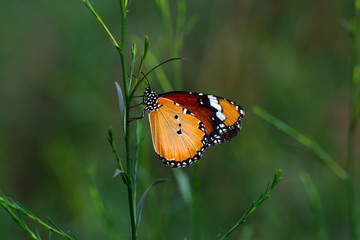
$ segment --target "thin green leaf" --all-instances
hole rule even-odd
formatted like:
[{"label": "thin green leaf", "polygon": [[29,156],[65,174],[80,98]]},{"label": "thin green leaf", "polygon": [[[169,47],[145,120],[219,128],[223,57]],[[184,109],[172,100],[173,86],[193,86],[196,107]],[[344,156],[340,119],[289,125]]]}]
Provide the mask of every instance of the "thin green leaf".
[{"label": "thin green leaf", "polygon": [[[131,88],[132,81],[133,75],[134,70],[136,61],[136,54],[137,50],[136,45],[135,43],[132,48],[132,58],[130,66],[130,72],[128,77],[128,81],[129,83],[128,87]],[[130,91],[130,89],[127,90]]]},{"label": "thin green leaf", "polygon": [[127,185],[128,185],[132,182],[131,181],[129,177],[126,172],[122,171],[121,171],[118,169],[116,169],[113,175],[113,178],[117,177],[120,174],[124,183]]},{"label": "thin green leaf", "polygon": [[78,238],[71,232],[69,232],[69,234],[71,238],[71,240],[78,240]]},{"label": "thin green leaf", "polygon": [[193,197],[189,177],[184,170],[180,168],[181,169],[173,169],[173,173],[174,175],[181,194],[185,203],[190,207],[193,201]]},{"label": "thin green leaf", "polygon": [[17,214],[19,221],[20,222],[18,222],[21,227],[34,239],[38,239],[37,237],[27,225],[24,221],[22,217],[22,213],[21,210],[17,209],[15,210],[17,210]]},{"label": "thin green leaf", "polygon": [[300,174],[300,178],[302,182],[303,183],[308,196],[311,208],[314,215],[315,221],[315,223],[317,230],[318,239],[322,240],[326,240],[329,239],[326,229],[325,225],[323,209],[322,208],[319,194],[314,183],[313,182],[311,178],[307,173],[303,172],[304,173]]},{"label": "thin green leaf", "polygon": [[146,196],[152,187],[159,183],[169,181],[168,179],[158,179],[149,186],[143,194],[140,199],[137,206],[136,215],[136,229],[137,229],[140,223],[141,218],[141,214],[143,206]]},{"label": "thin green leaf", "polygon": [[37,225],[38,224],[34,223],[34,227],[35,235],[36,236],[38,240],[41,240],[42,239],[38,231]]},{"label": "thin green leaf", "polygon": [[50,217],[47,217],[47,219],[51,226],[55,229],[59,231],[62,231],[51,219]]},{"label": "thin green leaf", "polygon": [[140,147],[142,140],[141,136],[142,132],[142,125],[139,120],[138,122],[137,120],[136,125],[136,129],[135,146],[135,157],[133,162],[132,175],[132,180],[134,185],[133,188],[136,189],[136,180],[138,163],[140,148]]},{"label": "thin green leaf", "polygon": [[121,129],[123,134],[125,134],[126,129],[125,110],[125,105],[122,91],[118,83],[116,81],[115,83],[118,95],[119,108],[120,112]]},{"label": "thin green leaf", "polygon": [[87,174],[89,181],[89,189],[90,195],[92,199],[97,213],[103,221],[106,228],[107,228],[107,232],[109,236],[109,239],[113,239],[113,240],[117,239],[117,235],[116,229],[112,220],[109,216],[107,212],[100,194],[95,182],[95,166],[93,165],[89,165],[87,169]]},{"label": "thin green leaf", "polygon": [[117,177],[117,176],[123,172],[124,171],[118,170],[120,169],[115,169],[114,173],[112,177],[113,178]]},{"label": "thin green leaf", "polygon": [[221,240],[225,239],[238,227],[243,223],[244,223],[247,218],[262,202],[266,200],[273,189],[274,189],[281,179],[281,174],[282,170],[281,169],[277,169],[275,172],[275,174],[272,182],[270,186],[269,183],[264,193],[260,195],[256,201],[254,201],[242,217],[229,231],[225,233],[221,239]]},{"label": "thin green leaf", "polygon": [[141,57],[140,64],[138,70],[137,77],[136,75],[135,85],[137,85],[137,83],[141,75],[142,70],[145,62],[145,60],[148,54],[149,48],[149,40],[148,36],[145,36],[144,47],[144,51]]},{"label": "thin green leaf", "polygon": [[254,105],[253,112],[258,116],[275,127],[279,130],[288,135],[301,144],[305,147],[311,150],[322,160],[324,164],[338,176],[341,180],[345,181],[348,179],[348,175],[346,171],[342,169],[328,153],[323,150],[317,142],[307,137],[295,129],[289,126],[280,120],[274,117],[259,107]]},{"label": "thin green leaf", "polygon": [[49,240],[53,240],[53,231],[50,230],[49,233]]},{"label": "thin green leaf", "polygon": [[122,162],[120,157],[116,149],[115,143],[113,135],[113,131],[112,126],[109,126],[108,131],[108,135],[107,139],[111,146],[116,159],[119,167],[120,169],[120,171],[124,172],[124,170],[122,166]]},{"label": "thin green leaf", "polygon": [[10,216],[16,223],[20,224],[20,220],[16,215],[9,207],[7,202],[5,201],[1,201],[1,204],[6,211],[7,211]]},{"label": "thin green leaf", "polygon": [[200,208],[201,204],[200,197],[200,169],[201,161],[197,161],[194,165],[193,170],[191,181],[192,192],[193,196],[191,207],[193,235],[194,239],[201,239],[201,229]]},{"label": "thin green leaf", "polygon": [[81,0],[90,10],[97,19],[98,21],[106,32],[109,37],[118,51],[119,52],[121,51],[119,46],[115,39],[105,24],[102,20],[94,6],[91,2],[92,1],[86,0]]},{"label": "thin green leaf", "polygon": [[[53,227],[47,224],[40,219],[38,218],[32,213],[19,203],[17,203],[0,194],[0,203],[14,221],[20,225],[33,239],[38,239],[38,237],[31,230],[26,224],[23,220],[23,215],[27,217],[49,230],[67,239],[73,239],[75,238],[71,237],[58,228],[48,217],[50,223],[55,227]],[[10,209],[13,209],[17,211],[18,215],[17,215]]]},{"label": "thin green leaf", "polygon": [[176,29],[174,42],[173,46],[175,50],[175,52],[180,52],[178,51],[182,48],[184,37],[184,28],[186,20],[186,4],[185,0],[178,0],[177,3],[177,10],[176,25]]}]

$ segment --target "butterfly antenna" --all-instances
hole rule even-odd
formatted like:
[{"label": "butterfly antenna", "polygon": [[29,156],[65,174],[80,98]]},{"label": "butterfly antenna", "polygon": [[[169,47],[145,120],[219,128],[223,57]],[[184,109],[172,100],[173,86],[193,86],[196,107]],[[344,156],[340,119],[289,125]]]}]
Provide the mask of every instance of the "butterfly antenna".
[{"label": "butterfly antenna", "polygon": [[140,82],[148,78],[146,78],[152,71],[166,63],[177,60],[181,60],[184,58],[180,57],[174,57],[176,58],[171,58],[164,61],[156,65],[145,74],[143,74],[144,76],[138,81]]},{"label": "butterfly antenna", "polygon": [[151,88],[151,86],[149,81],[146,76],[148,75],[146,75],[142,72],[140,73],[144,76],[140,79],[142,80],[145,79],[145,83],[147,86],[147,87]]}]

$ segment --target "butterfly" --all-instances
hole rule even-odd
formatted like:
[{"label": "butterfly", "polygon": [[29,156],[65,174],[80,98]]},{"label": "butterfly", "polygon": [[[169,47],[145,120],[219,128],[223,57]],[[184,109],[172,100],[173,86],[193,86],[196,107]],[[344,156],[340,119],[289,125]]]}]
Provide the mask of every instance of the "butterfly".
[{"label": "butterfly", "polygon": [[153,146],[157,155],[159,156],[163,163],[171,167],[185,167],[195,162],[200,159],[205,149],[214,145],[229,141],[235,137],[239,132],[241,128],[241,122],[245,114],[244,110],[233,101],[220,97],[208,94],[182,91],[176,91],[159,94],[149,87],[147,87],[144,94],[142,103],[145,107],[142,116],[143,118],[146,111],[148,112],[152,138]]}]

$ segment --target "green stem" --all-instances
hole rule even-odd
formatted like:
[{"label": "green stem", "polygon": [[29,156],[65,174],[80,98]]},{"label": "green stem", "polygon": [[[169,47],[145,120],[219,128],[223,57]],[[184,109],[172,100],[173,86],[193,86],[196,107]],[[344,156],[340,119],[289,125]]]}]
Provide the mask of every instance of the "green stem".
[{"label": "green stem", "polygon": [[97,19],[106,32],[113,43],[113,44],[118,50],[119,52],[119,46],[115,39],[107,27],[98,14],[94,6],[90,2],[86,0],[82,0],[82,1],[90,10]]},{"label": "green stem", "polygon": [[[72,237],[68,235],[63,232],[58,230],[51,226],[47,224],[37,217],[32,213],[20,205],[18,204],[11,203],[6,197],[1,197],[0,195],[0,203],[4,208],[16,222],[20,224],[24,228],[25,224],[24,226],[22,219],[19,218],[10,208],[14,209],[20,212],[29,218],[33,220],[50,231],[51,231],[67,239],[73,239]],[[34,239],[39,239],[31,232],[29,232],[29,228],[27,231],[31,236]]]},{"label": "green stem", "polygon": [[121,16],[121,39],[119,52],[120,54],[121,62],[123,77],[124,90],[125,94],[126,108],[125,117],[126,121],[125,134],[126,154],[127,168],[127,173],[130,178],[130,182],[127,186],[128,192],[128,197],[130,216],[131,224],[132,240],[136,240],[137,236],[136,227],[136,202],[135,196],[136,190],[133,185],[133,179],[136,177],[133,174],[131,161],[130,142],[130,113],[131,107],[130,109],[131,98],[129,95],[130,90],[126,72],[126,67],[125,50],[124,52],[125,46],[125,31],[126,9],[125,5],[124,0],[120,0]]},{"label": "green stem", "polygon": [[256,201],[254,201],[248,209],[237,223],[227,232],[220,238],[220,240],[224,240],[225,239],[237,228],[246,221],[247,217],[254,211],[255,211],[258,206],[262,204],[262,202],[266,200],[273,189],[274,189],[281,179],[281,174],[282,170],[279,169],[275,171],[275,174],[272,182],[271,185],[268,185],[264,193],[260,195]]},{"label": "green stem", "polygon": [[348,197],[348,212],[349,214],[350,228],[352,239],[358,240],[359,238],[357,227],[358,228],[357,220],[355,195],[354,182],[354,166],[353,145],[354,143],[353,138],[354,136],[353,131],[349,130],[348,144],[347,163],[348,179],[347,183]]},{"label": "green stem", "polygon": [[192,181],[193,197],[192,209],[193,227],[193,236],[195,240],[200,240],[201,238],[200,223],[200,162],[198,161],[199,162],[195,163],[194,169],[194,173]]},{"label": "green stem", "polygon": [[125,92],[126,99],[127,103],[129,99],[129,85],[127,80],[125,54],[125,37],[126,9],[123,0],[120,0],[121,14],[121,19],[122,17],[121,24],[121,39],[119,51],[120,56],[121,60],[122,71],[123,75],[124,90]]},{"label": "green stem", "polygon": [[355,183],[354,155],[354,138],[356,127],[358,123],[358,112],[359,98],[360,76],[360,68],[359,53],[360,49],[359,45],[360,37],[360,0],[354,0],[354,17],[352,20],[353,53],[353,69],[351,85],[350,108],[349,120],[348,139],[347,166],[347,170],[349,177],[347,182],[348,196],[348,208],[349,214],[350,228],[351,234],[353,239],[358,240],[360,236],[359,229],[357,202],[355,198],[356,194],[355,189],[356,188]]},{"label": "green stem", "polygon": [[321,147],[317,142],[307,137],[301,133],[297,130],[289,126],[283,122],[276,118],[271,115],[258,106],[253,106],[253,112],[260,117],[281,131],[287,134],[304,146],[309,149],[313,151],[323,162],[326,166],[330,169],[342,180],[346,182],[348,178],[348,173],[338,165],[336,161],[323,149]]}]

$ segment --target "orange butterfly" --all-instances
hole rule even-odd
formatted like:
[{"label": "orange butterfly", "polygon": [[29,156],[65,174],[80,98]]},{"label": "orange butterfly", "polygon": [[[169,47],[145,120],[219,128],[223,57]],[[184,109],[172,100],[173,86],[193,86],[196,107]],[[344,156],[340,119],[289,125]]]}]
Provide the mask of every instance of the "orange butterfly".
[{"label": "orange butterfly", "polygon": [[153,144],[155,151],[165,164],[171,167],[185,167],[200,159],[206,148],[218,144],[229,141],[237,135],[241,128],[241,122],[245,114],[242,108],[234,102],[221,97],[200,93],[176,91],[157,95],[149,86],[144,93],[142,105],[143,103],[145,106],[142,116],[144,116],[145,111],[149,111],[149,118]]}]

